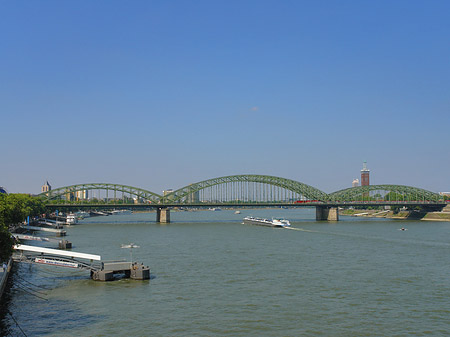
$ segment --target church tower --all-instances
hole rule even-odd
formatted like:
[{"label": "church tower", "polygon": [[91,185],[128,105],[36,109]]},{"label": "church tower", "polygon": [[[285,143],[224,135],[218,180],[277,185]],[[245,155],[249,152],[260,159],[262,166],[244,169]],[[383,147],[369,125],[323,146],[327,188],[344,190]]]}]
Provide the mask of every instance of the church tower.
[{"label": "church tower", "polygon": [[41,188],[41,192],[48,192],[52,189],[50,184],[49,184],[47,180],[46,182]]}]

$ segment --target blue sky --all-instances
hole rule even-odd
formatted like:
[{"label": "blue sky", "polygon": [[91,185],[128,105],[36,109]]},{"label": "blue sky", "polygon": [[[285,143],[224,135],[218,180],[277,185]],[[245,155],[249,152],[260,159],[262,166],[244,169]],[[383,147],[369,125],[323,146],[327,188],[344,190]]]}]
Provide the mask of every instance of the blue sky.
[{"label": "blue sky", "polygon": [[330,192],[351,186],[352,179],[359,177],[363,160],[367,161],[373,184],[404,184],[436,191],[450,191],[449,169],[450,165],[450,1],[214,1],[0,1],[0,76],[1,152],[0,183],[11,192],[38,193],[46,179],[55,187],[94,182],[122,183],[158,192],[214,177],[238,174],[267,174],[293,179]]}]

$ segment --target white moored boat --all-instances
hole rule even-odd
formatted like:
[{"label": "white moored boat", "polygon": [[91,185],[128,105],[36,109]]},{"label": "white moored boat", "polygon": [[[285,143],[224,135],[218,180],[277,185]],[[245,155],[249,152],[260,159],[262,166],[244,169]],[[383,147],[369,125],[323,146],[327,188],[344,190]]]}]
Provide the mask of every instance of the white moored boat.
[{"label": "white moored boat", "polygon": [[273,219],[271,220],[262,218],[258,218],[250,216],[248,216],[243,219],[243,223],[246,224],[259,225],[273,227],[289,227],[291,223],[287,220],[283,219]]},{"label": "white moored boat", "polygon": [[78,222],[77,219],[76,215],[71,213],[66,216],[66,224],[70,225],[72,224],[76,224]]}]

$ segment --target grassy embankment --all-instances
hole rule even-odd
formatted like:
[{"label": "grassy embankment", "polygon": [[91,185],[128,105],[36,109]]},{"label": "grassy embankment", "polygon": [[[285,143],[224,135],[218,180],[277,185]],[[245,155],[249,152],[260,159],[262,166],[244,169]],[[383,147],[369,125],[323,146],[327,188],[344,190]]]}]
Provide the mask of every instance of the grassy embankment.
[{"label": "grassy embankment", "polygon": [[450,205],[447,205],[442,212],[428,212],[406,211],[400,211],[395,213],[391,210],[378,210],[344,209],[340,210],[340,215],[367,217],[392,218],[390,219],[410,219],[436,221],[450,221]]}]

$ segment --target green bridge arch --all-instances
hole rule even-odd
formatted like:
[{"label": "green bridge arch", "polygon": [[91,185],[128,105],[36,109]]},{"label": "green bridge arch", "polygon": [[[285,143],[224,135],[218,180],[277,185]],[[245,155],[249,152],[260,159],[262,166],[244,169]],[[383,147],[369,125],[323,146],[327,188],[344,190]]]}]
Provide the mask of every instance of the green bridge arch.
[{"label": "green bridge arch", "polygon": [[[222,196],[227,196],[223,199],[232,198],[233,192],[233,187],[238,190],[240,189],[245,192],[246,187],[245,184],[253,183],[254,184],[261,184],[269,186],[273,186],[284,190],[285,197],[288,190],[294,198],[303,198],[311,200],[326,201],[329,199],[326,193],[318,189],[303,183],[289,179],[279,177],[264,175],[256,175],[249,174],[245,175],[236,175],[220,177],[206,180],[189,185],[172,192],[164,196],[163,203],[178,204],[188,204],[193,202],[193,196],[197,193],[207,189],[211,189],[223,185],[229,185],[229,189],[223,188],[217,191],[217,194],[222,193]],[[259,190],[260,194],[264,194],[264,190]],[[284,192],[276,191],[275,193],[281,194]],[[232,200],[227,201],[232,203]]]},{"label": "green bridge arch", "polygon": [[90,183],[86,184],[80,184],[63,187],[54,189],[50,191],[39,194],[39,196],[47,200],[52,200],[59,199],[63,197],[67,197],[69,195],[74,195],[78,192],[98,190],[106,191],[107,196],[109,191],[114,194],[113,195],[117,196],[117,192],[121,193],[122,195],[127,194],[135,197],[143,201],[152,203],[159,202],[162,198],[162,196],[156,193],[150,191],[135,187],[125,185],[108,183]]},{"label": "green bridge arch", "polygon": [[435,202],[443,201],[443,197],[437,193],[432,192],[427,190],[415,187],[402,185],[371,185],[367,186],[361,186],[344,189],[329,194],[330,201],[341,201],[345,202],[360,201],[412,201]]},{"label": "green bridge arch", "polygon": [[[72,196],[81,191],[103,190],[107,197],[112,197],[120,203],[117,194],[132,196],[138,199],[140,203],[147,203],[165,205],[185,205],[199,203],[195,196],[203,191],[210,190],[209,199],[217,203],[230,204],[238,202],[246,202],[255,201],[254,197],[256,192],[252,189],[259,190],[260,195],[267,194],[265,201],[294,202],[298,199],[332,203],[366,201],[406,201],[443,202],[443,197],[437,193],[415,187],[400,185],[374,185],[354,187],[341,190],[328,194],[316,188],[300,182],[275,176],[246,174],[248,175],[236,175],[214,178],[191,184],[163,195],[143,189],[126,185],[107,183],[98,183],[78,184],[54,189],[48,192],[41,193],[39,196],[50,202],[54,200],[63,200],[68,201],[68,196]],[[239,194],[238,200],[232,196]],[[247,192],[247,199],[242,196]]]}]

